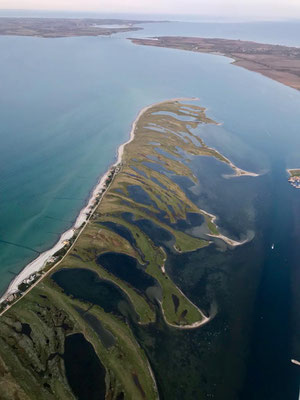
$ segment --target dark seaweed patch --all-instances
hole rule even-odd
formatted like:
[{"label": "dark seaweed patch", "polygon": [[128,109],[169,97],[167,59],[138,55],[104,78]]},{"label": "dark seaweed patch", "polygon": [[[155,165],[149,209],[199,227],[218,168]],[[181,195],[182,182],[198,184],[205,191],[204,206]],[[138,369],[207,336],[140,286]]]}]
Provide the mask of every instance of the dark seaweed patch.
[{"label": "dark seaweed patch", "polygon": [[180,321],[184,320],[187,314],[187,310],[185,310],[187,309],[183,310],[180,316]]},{"label": "dark seaweed patch", "polygon": [[[96,273],[90,270],[81,268],[72,268],[68,269],[62,269],[56,272],[52,275],[52,279],[62,288],[67,295],[71,295],[81,300],[96,304],[103,308],[104,311],[110,313],[110,312],[123,317],[124,315],[124,308],[129,310],[130,314],[137,318],[137,315],[133,308],[129,299],[124,292],[111,282],[107,281],[101,280]],[[128,307],[123,307],[124,302]],[[121,304],[122,305],[122,313],[120,309]]]},{"label": "dark seaweed patch", "polygon": [[97,334],[103,344],[105,348],[109,348],[115,344],[115,338],[110,331],[105,328],[104,327],[101,322],[97,317],[90,313],[77,306],[73,306],[76,310],[82,317],[91,327]]},{"label": "dark seaweed patch", "polygon": [[64,359],[66,374],[69,384],[74,394],[78,400],[104,400],[106,392],[105,375],[105,369],[95,352],[95,351],[91,343],[86,340],[83,334],[80,333],[76,334],[70,335],[65,338],[65,348]]},{"label": "dark seaweed patch", "polygon": [[203,215],[194,213],[188,213],[187,216],[186,220],[178,220],[176,223],[172,224],[172,228],[174,228],[177,230],[186,231],[184,230],[190,229],[194,227],[200,226],[204,223],[205,219],[204,219]]},{"label": "dark seaweed patch", "polygon": [[131,222],[133,223],[139,228],[148,236],[151,238],[151,239],[157,246],[164,245],[168,242],[174,240],[172,235],[166,230],[160,227],[154,223],[150,220],[143,219],[136,221],[132,220]]},{"label": "dark seaweed patch", "polygon": [[145,398],[145,393],[141,385],[137,375],[134,373],[132,373],[133,380],[135,384],[138,388],[143,398]]},{"label": "dark seaweed patch", "polygon": [[32,330],[29,324],[25,323],[21,323],[21,327],[22,327],[21,333],[24,334],[30,338],[31,338],[31,334]]},{"label": "dark seaweed patch", "polygon": [[152,206],[156,208],[156,204],[154,203],[149,195],[141,186],[137,185],[132,185],[127,187],[128,193],[129,191],[129,196],[135,200],[135,201],[143,204]]},{"label": "dark seaweed patch", "polygon": [[[142,252],[138,246],[137,247],[135,239],[134,237],[130,230],[125,227],[126,226],[109,221],[105,221],[100,224],[110,229],[128,241],[135,250],[139,253],[140,257],[144,260],[144,256]],[[140,237],[138,233],[136,233],[136,237]]]},{"label": "dark seaweed patch", "polygon": [[175,312],[176,314],[179,306],[179,299],[176,295],[172,294],[172,298],[174,306]]},{"label": "dark seaweed patch", "polygon": [[97,263],[103,267],[108,271],[122,280],[125,281],[134,287],[139,290],[144,291],[149,287],[155,285],[156,281],[143,270],[143,266],[138,263],[136,259],[127,255],[122,254],[118,253],[106,253],[100,255],[97,259]]},{"label": "dark seaweed patch", "polygon": [[135,241],[132,234],[131,233],[127,228],[120,224],[117,224],[113,222],[107,221],[103,221],[105,222],[101,222],[100,224],[110,229],[125,239],[133,246],[135,246]]}]

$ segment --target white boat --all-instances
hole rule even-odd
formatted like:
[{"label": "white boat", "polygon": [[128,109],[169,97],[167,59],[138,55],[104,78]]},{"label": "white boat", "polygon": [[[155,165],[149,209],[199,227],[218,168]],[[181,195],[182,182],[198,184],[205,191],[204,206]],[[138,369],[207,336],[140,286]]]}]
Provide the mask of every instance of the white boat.
[{"label": "white boat", "polygon": [[275,246],[274,247],[274,242],[271,246],[272,251],[273,250]]}]

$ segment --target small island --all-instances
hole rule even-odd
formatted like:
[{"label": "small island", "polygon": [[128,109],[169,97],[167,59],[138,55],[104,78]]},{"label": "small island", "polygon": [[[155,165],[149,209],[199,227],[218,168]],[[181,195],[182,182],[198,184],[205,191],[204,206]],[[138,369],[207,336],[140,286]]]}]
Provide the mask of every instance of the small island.
[{"label": "small island", "polygon": [[287,171],[289,174],[289,178],[288,180],[290,184],[294,187],[298,189],[300,189],[300,169],[288,169]]},{"label": "small island", "polygon": [[300,48],[280,45],[265,44],[248,41],[213,38],[186,37],[174,36],[165,36],[163,37],[158,37],[139,39],[129,39],[135,44],[161,47],[185,50],[194,52],[209,53],[230,57],[234,60],[233,64],[261,74],[300,91]]}]

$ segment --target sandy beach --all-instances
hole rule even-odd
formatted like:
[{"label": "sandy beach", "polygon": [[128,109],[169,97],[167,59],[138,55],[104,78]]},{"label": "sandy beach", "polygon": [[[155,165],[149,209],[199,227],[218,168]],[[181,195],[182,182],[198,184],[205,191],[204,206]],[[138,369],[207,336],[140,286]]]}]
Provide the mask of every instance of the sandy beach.
[{"label": "sandy beach", "polygon": [[236,241],[225,236],[221,234],[217,235],[212,234],[208,234],[206,235],[212,238],[215,238],[223,240],[224,242],[232,247],[240,246],[245,244],[245,243],[249,242],[249,239],[246,239],[242,241]]}]

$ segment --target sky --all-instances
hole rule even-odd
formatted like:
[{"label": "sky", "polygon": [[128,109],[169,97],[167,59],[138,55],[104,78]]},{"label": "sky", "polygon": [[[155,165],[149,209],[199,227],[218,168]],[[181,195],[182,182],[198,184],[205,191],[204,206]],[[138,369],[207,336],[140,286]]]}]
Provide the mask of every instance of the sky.
[{"label": "sky", "polygon": [[244,17],[261,19],[288,18],[300,18],[300,0],[0,0],[0,9],[62,10],[67,11],[94,11],[108,13],[136,13],[141,14],[145,13],[156,14],[193,15],[198,16],[235,18]]}]

